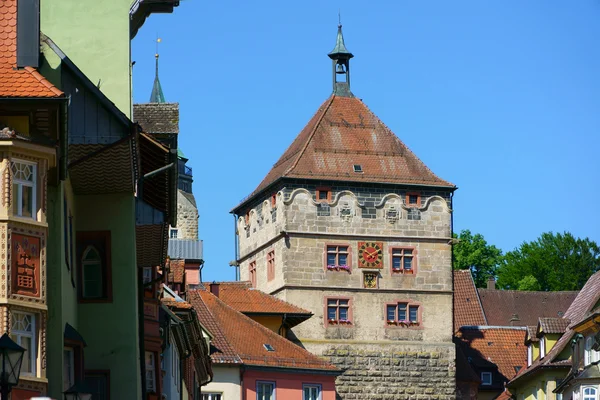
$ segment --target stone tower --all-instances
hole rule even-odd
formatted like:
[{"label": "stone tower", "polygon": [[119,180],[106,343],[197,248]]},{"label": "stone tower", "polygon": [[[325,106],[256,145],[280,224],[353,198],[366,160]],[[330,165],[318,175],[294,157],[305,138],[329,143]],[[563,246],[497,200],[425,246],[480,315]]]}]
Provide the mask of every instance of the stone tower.
[{"label": "stone tower", "polygon": [[346,372],[337,379],[339,399],[363,399],[454,398],[455,354],[452,339],[452,269],[451,264],[452,194],[457,187],[433,174],[350,90],[350,59],[354,56],[346,49],[340,24],[335,47],[329,56],[332,60],[333,91],[252,194],[232,211],[237,217],[238,250],[237,261],[241,279],[251,281],[255,287],[313,312],[313,318],[291,329],[289,336],[314,353],[326,357]]}]

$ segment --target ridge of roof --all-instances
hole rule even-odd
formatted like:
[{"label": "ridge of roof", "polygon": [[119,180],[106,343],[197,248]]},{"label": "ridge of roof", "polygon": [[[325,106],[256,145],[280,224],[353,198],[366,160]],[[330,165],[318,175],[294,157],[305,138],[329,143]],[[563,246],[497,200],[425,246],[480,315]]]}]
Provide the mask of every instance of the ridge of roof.
[{"label": "ridge of roof", "polygon": [[17,56],[16,52],[17,36],[17,7],[16,0],[6,0],[0,3],[0,98],[8,97],[27,98],[54,98],[61,97],[65,94],[50,82],[34,68],[30,66],[26,66],[23,68],[17,68]]},{"label": "ridge of roof", "polygon": [[[296,179],[349,182],[363,182],[384,184],[422,186],[456,189],[455,185],[438,177],[391,131],[363,101],[355,97],[340,96],[332,93],[321,105],[251,194],[234,207],[233,213],[263,191],[282,179]],[[351,169],[354,164],[362,165],[362,173],[357,173]]]},{"label": "ridge of roof", "polygon": [[[230,345],[236,356],[246,365],[280,368],[304,369],[336,372],[338,368],[279,335],[231,307],[209,291],[202,288],[188,291],[188,298],[194,307],[204,305],[221,329],[220,332]],[[263,346],[268,343],[276,350],[273,352],[267,351]]]}]

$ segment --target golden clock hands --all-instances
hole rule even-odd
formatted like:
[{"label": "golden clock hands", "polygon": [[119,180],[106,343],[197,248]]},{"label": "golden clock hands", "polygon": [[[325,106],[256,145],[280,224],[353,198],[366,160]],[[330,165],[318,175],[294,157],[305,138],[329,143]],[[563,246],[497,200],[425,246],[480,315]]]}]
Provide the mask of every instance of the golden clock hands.
[{"label": "golden clock hands", "polygon": [[366,250],[364,250],[364,254],[365,252],[369,257],[373,257],[377,256],[377,255],[379,252],[379,250],[375,250],[374,252],[370,252]]}]

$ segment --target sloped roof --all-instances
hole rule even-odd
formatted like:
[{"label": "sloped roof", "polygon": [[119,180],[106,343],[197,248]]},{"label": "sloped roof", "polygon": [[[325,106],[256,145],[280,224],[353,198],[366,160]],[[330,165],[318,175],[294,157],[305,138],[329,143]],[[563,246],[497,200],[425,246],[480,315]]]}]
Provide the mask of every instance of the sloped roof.
[{"label": "sloped roof", "polygon": [[[488,325],[501,326],[531,326],[537,325],[539,317],[562,317],[576,297],[579,292],[573,291],[551,292],[486,289],[480,288],[478,291]],[[515,321],[511,321],[515,315],[519,319]]]},{"label": "sloped roof", "polygon": [[30,67],[26,67],[22,69],[17,69],[16,60],[17,26],[17,0],[5,0],[0,3],[0,98],[5,97],[45,97],[50,98],[63,96],[63,92],[57,88],[47,80],[34,68]]},{"label": "sloped roof", "polygon": [[133,105],[133,120],[141,126],[144,132],[152,134],[179,134],[179,103],[142,103]]},{"label": "sloped roof", "polygon": [[488,325],[479,298],[470,270],[454,270],[454,294],[453,298],[454,306],[454,332],[457,332],[461,326],[473,326]]},{"label": "sloped roof", "polygon": [[[304,369],[335,372],[340,370],[329,363],[279,335],[232,308],[208,291],[204,289],[188,290],[188,300],[197,311],[200,321],[204,324],[203,318],[209,314],[212,321],[219,329],[212,332],[215,336],[222,335],[219,342],[222,346],[225,342],[244,365],[281,368]],[[233,361],[220,361],[219,355],[211,356],[215,363]],[[274,351],[269,351],[265,348],[265,344],[271,345]],[[211,325],[207,322],[207,326]]]},{"label": "sloped roof", "polygon": [[567,328],[570,324],[570,320],[567,318],[550,318],[546,317],[544,318],[539,318],[538,328],[540,332],[549,333],[551,334],[556,333],[560,333],[560,334],[564,333]]},{"label": "sloped roof", "polygon": [[526,329],[519,327],[482,327],[462,327],[458,335],[461,343],[465,345],[463,348],[466,355],[476,367],[487,367],[490,362],[496,365],[498,369],[505,381],[512,379],[517,373],[516,367],[523,369],[527,366],[527,348],[524,344]]},{"label": "sloped roof", "polygon": [[[438,177],[358,98],[332,94],[321,106],[248,199],[282,178],[313,179],[338,181],[425,185],[454,188],[453,184]],[[353,165],[361,165],[363,173],[354,172]]]},{"label": "sloped roof", "polygon": [[[313,312],[306,310],[267,294],[257,289],[253,288],[251,283],[247,281],[240,281],[238,282],[213,282],[219,285],[219,299],[237,311],[246,314],[306,314],[309,318]],[[205,289],[210,290],[211,283],[204,283]]]},{"label": "sloped roof", "polygon": [[203,240],[179,239],[169,239],[168,244],[168,256],[172,259],[199,260],[203,259]]},{"label": "sloped roof", "polygon": [[531,342],[539,342],[539,338],[537,336],[537,326],[527,326],[528,338]]},{"label": "sloped roof", "polygon": [[[600,299],[600,270],[590,277],[568,309],[564,314],[564,318],[572,321],[570,326],[574,326],[590,312]],[[512,385],[518,380],[533,373],[542,368],[555,367],[568,367],[572,364],[570,359],[559,359],[557,358],[567,345],[575,333],[569,326],[565,332],[547,354],[542,358],[537,358],[528,368],[521,371],[510,383]]]},{"label": "sloped roof", "polygon": [[170,274],[171,272],[172,276],[168,277],[170,282],[184,284],[185,266],[185,259],[173,259],[169,261]]}]

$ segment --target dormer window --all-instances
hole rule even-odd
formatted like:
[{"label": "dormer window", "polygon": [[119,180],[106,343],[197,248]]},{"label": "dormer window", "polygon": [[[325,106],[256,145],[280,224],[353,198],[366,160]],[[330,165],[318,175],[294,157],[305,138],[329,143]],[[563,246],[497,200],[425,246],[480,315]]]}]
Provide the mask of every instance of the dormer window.
[{"label": "dormer window", "polygon": [[353,167],[354,172],[357,173],[363,173],[363,171],[362,166],[358,164],[354,164]]},{"label": "dormer window", "polygon": [[541,358],[545,357],[546,353],[545,338],[543,335],[540,339],[540,358]]},{"label": "dormer window", "polygon": [[533,360],[533,348],[531,342],[528,346],[527,351],[527,365],[529,366],[532,364]]},{"label": "dormer window", "polygon": [[482,372],[481,375],[481,384],[484,385],[492,385],[492,373],[490,372]]},{"label": "dormer window", "polygon": [[36,219],[37,210],[36,205],[36,178],[37,168],[36,163],[19,160],[13,160],[11,163],[11,169],[13,180],[13,184],[12,203],[14,216]]}]

